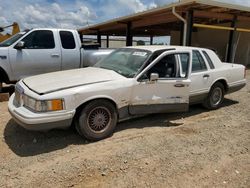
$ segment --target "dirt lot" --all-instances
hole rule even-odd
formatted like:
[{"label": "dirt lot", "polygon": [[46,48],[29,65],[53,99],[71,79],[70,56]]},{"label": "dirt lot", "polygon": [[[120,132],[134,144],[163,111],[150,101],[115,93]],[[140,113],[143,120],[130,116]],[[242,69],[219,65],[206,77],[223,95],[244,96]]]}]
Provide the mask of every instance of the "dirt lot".
[{"label": "dirt lot", "polygon": [[0,103],[0,187],[122,187],[250,187],[250,71],[248,71],[248,86],[238,92],[227,96],[222,108],[214,111],[207,111],[198,105],[191,107],[189,113],[167,114],[153,115],[124,122],[119,124],[113,136],[105,140],[93,143],[89,143],[76,134],[73,130],[54,130],[46,133],[30,132],[18,126],[11,118],[7,110],[7,102]]}]

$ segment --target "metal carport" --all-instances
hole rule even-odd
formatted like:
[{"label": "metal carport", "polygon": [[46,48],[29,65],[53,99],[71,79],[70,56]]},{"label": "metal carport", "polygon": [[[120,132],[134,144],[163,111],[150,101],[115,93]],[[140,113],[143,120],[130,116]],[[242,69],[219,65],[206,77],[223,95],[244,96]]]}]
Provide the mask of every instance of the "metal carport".
[{"label": "metal carport", "polygon": [[[164,36],[169,35],[172,37],[172,32],[178,32],[178,42],[175,40],[174,44],[185,45],[192,45],[193,37],[194,33],[201,29],[209,29],[226,31],[228,36],[227,41],[226,57],[223,59],[231,62],[233,59],[234,44],[236,43],[236,33],[243,32],[250,36],[250,7],[240,6],[208,0],[184,0],[178,3],[174,3],[157,8],[118,18],[105,22],[87,27],[80,28],[78,30],[81,35],[97,35],[97,39],[100,44],[101,36],[107,36],[107,47],[109,36],[126,36],[126,45],[128,46],[132,45],[132,40],[133,36],[150,37],[151,45],[154,36]],[[250,43],[250,38],[246,42]]]}]

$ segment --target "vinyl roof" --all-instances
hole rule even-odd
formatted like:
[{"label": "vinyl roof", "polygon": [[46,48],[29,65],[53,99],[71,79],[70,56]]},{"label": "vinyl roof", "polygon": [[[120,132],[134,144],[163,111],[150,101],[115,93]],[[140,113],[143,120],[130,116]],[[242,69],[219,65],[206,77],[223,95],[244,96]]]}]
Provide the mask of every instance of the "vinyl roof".
[{"label": "vinyl roof", "polygon": [[146,36],[153,35],[155,36],[168,35],[171,30],[180,30],[181,24],[180,20],[172,14],[172,7],[176,7],[176,12],[184,16],[184,17],[189,10],[193,10],[193,15],[194,23],[213,24],[224,23],[231,22],[236,14],[239,21],[246,21],[250,22],[250,7],[241,6],[237,5],[219,2],[211,0],[184,0],[178,3],[174,3],[163,6],[134,14],[131,15],[113,19],[105,22],[82,28],[78,29],[80,33],[88,35],[95,34],[100,31],[102,35],[126,35],[126,27],[128,22],[132,23],[133,36]]}]

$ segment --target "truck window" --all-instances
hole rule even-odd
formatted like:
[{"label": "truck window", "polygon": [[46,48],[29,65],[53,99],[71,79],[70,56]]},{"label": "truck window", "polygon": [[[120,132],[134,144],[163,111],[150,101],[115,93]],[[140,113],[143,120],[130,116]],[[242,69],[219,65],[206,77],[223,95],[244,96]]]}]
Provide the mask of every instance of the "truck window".
[{"label": "truck window", "polygon": [[215,68],[211,59],[207,53],[206,51],[202,51],[209,65],[210,69],[214,69]]},{"label": "truck window", "polygon": [[39,31],[34,31],[27,36],[22,40],[24,43],[26,49],[51,49],[55,48],[55,44],[53,34],[53,32],[48,30],[37,30]]},{"label": "truck window", "polygon": [[61,31],[59,32],[62,45],[63,48],[66,49],[74,49],[76,47],[74,37],[72,33],[73,32],[65,31]]},{"label": "truck window", "polygon": [[192,72],[203,71],[203,70],[207,70],[207,68],[205,62],[200,53],[198,50],[193,50],[192,63]]}]

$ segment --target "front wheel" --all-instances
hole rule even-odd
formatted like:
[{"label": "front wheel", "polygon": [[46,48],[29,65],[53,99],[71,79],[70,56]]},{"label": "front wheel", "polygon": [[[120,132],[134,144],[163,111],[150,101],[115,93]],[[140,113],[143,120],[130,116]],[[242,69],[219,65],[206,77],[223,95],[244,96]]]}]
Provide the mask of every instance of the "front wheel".
[{"label": "front wheel", "polygon": [[203,105],[205,107],[208,109],[212,110],[217,109],[220,107],[224,99],[224,96],[225,92],[223,84],[222,84],[219,82],[216,83],[212,86],[208,95],[206,99],[204,100]]},{"label": "front wheel", "polygon": [[117,113],[116,109],[113,104],[108,101],[104,100],[96,100],[87,104],[82,110],[80,114],[76,124],[76,128],[79,134],[83,136],[89,140],[95,141],[103,139],[111,135],[113,132],[116,126],[117,122]]}]

